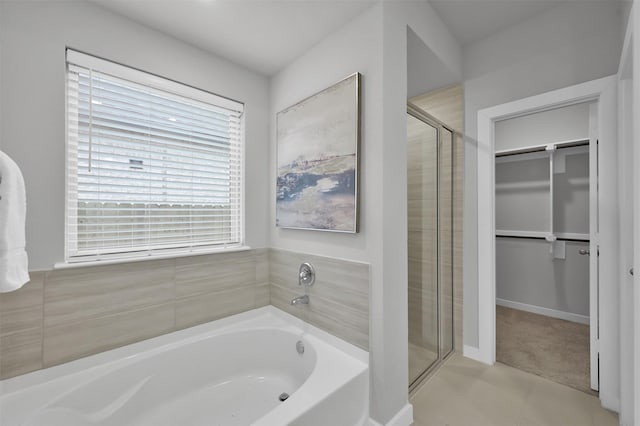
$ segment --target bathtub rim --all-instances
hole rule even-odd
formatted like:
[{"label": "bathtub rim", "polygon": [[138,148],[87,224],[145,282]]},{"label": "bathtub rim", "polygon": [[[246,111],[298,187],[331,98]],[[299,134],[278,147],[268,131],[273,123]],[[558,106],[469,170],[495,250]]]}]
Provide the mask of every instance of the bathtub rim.
[{"label": "bathtub rim", "polygon": [[[122,363],[133,363],[136,359],[158,354],[179,346],[230,332],[264,328],[269,329],[277,328],[292,331],[302,331],[307,335],[312,336],[363,364],[366,369],[369,365],[369,353],[362,349],[271,305],[262,307],[186,328],[95,354],[0,381],[0,399],[25,391],[33,387],[43,385],[55,380],[61,380],[91,370],[104,374],[122,367]],[[278,325],[242,327],[246,324],[262,317],[267,318],[271,317],[282,322]]]}]

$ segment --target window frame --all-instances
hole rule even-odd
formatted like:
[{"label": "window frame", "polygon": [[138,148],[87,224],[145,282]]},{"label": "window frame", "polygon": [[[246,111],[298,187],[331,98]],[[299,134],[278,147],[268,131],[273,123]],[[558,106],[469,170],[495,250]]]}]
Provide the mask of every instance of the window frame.
[{"label": "window frame", "polygon": [[[65,53],[65,210],[64,243],[64,265],[82,264],[127,262],[155,258],[167,258],[246,249],[245,242],[245,196],[246,182],[245,151],[246,145],[244,103],[164,77],[81,52],[67,47]],[[89,69],[93,71],[171,94],[235,112],[239,114],[239,137],[238,146],[240,163],[239,180],[239,206],[235,213],[238,217],[237,222],[238,242],[228,243],[217,243],[213,241],[209,244],[199,244],[182,247],[163,248],[151,246],[147,249],[83,255],[70,250],[69,238],[72,225],[69,220],[70,178],[70,141],[71,137],[69,129],[69,64]],[[78,220],[75,224],[77,232]]]}]

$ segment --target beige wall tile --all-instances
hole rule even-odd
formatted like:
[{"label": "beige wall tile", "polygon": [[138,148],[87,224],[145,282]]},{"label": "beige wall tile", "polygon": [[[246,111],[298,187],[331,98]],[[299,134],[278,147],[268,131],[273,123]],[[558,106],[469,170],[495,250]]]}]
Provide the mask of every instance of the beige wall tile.
[{"label": "beige wall tile", "polygon": [[27,373],[42,368],[42,328],[33,329],[0,336],[0,379],[4,379]]},{"label": "beige wall tile", "polygon": [[305,290],[299,289],[286,288],[274,283],[270,283],[270,304],[277,308],[306,321],[307,319],[307,311],[304,306],[294,306],[290,303],[293,298],[303,295]]},{"label": "beige wall tile", "polygon": [[173,269],[174,261],[170,259],[153,261],[60,270],[48,271],[45,280],[45,290],[44,321],[45,327],[86,320],[129,311],[147,306],[153,306],[172,301],[174,297]]},{"label": "beige wall tile", "polygon": [[0,293],[0,335],[42,327],[43,315],[43,288],[44,272],[31,272],[30,275],[31,280],[20,289],[9,293]]},{"label": "beige wall tile", "polygon": [[[269,254],[270,298],[271,304],[337,336],[368,350],[369,302],[369,265],[367,264],[311,255],[276,249],[270,249]],[[316,271],[316,281],[313,286],[306,288],[298,285],[298,269],[302,262],[310,262]],[[310,306],[290,306],[290,300],[306,293],[310,298]]]},{"label": "beige wall tile", "polygon": [[46,327],[44,331],[43,356],[43,365],[47,367],[136,342],[170,332],[174,329],[174,303],[165,304],[113,315],[89,319],[78,322]]},{"label": "beige wall tile", "polygon": [[255,249],[256,269],[256,283],[259,285],[264,284],[268,285],[269,281],[269,249]]},{"label": "beige wall tile", "polygon": [[180,329],[222,318],[228,316],[254,309],[256,290],[255,286],[246,286],[239,288],[190,297],[182,299],[176,301],[176,327]]},{"label": "beige wall tile", "polygon": [[304,293],[304,288],[298,285],[298,271],[301,263],[308,262],[313,265],[316,273],[316,280],[313,286],[307,288],[308,295],[315,295],[368,312],[369,282],[369,265],[364,263],[346,261],[324,257],[299,254],[281,250],[272,249],[270,259],[270,276],[271,282],[290,289],[298,289]]},{"label": "beige wall tile", "polygon": [[176,297],[180,298],[240,287],[241,286],[254,285],[256,281],[256,261],[254,251],[240,251],[242,252],[226,253],[180,258],[176,259],[176,270],[175,274],[176,286]]},{"label": "beige wall tile", "polygon": [[419,107],[428,112],[439,120],[450,126],[455,130],[459,132],[464,132],[464,127],[463,123],[464,117],[464,94],[462,85],[454,85],[422,95],[410,99],[410,101]]},{"label": "beige wall tile", "polygon": [[270,287],[268,283],[263,285],[259,285],[255,287],[255,307],[257,308],[269,305],[270,301]]},{"label": "beige wall tile", "polygon": [[292,289],[299,287],[298,282],[298,272],[300,264],[306,261],[304,256],[299,253],[277,249],[269,249],[269,281],[282,287]]},{"label": "beige wall tile", "polygon": [[309,323],[368,351],[369,349],[369,326],[368,309],[366,312],[356,309],[352,309],[345,305],[336,303],[318,296],[310,295],[310,302],[308,306],[303,308],[308,308],[307,319]]}]

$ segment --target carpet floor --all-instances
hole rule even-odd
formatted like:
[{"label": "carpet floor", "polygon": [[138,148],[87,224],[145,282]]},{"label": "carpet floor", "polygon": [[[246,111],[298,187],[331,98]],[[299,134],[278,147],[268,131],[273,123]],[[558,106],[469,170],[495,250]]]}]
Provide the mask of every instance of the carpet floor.
[{"label": "carpet floor", "polygon": [[591,394],[596,393],[590,389],[590,343],[589,326],[509,308],[496,306],[496,358],[499,362]]}]

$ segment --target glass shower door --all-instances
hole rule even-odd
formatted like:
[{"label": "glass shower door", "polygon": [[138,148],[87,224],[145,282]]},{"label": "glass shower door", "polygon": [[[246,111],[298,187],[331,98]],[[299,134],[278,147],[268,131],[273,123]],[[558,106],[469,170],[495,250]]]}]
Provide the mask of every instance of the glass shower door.
[{"label": "glass shower door", "polygon": [[409,378],[410,388],[415,387],[426,375],[428,370],[449,354],[453,349],[454,328],[453,307],[453,150],[454,133],[419,109],[409,106],[407,121],[408,143],[407,147],[408,215],[408,288]]},{"label": "glass shower door", "polygon": [[409,363],[409,382],[413,384],[438,358],[439,335],[438,318],[438,176],[438,128],[408,114],[407,119],[408,145],[407,149],[408,209],[408,259]]}]

